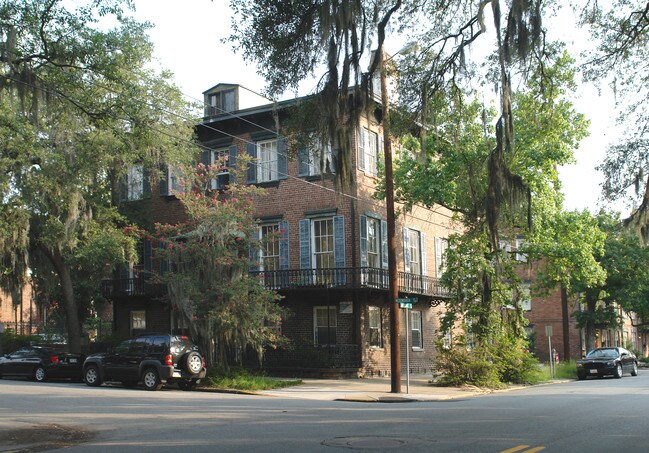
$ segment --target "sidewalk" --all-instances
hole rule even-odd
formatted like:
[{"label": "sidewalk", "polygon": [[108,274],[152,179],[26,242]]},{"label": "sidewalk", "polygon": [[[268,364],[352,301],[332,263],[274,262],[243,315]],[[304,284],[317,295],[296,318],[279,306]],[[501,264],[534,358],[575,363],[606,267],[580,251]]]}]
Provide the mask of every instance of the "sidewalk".
[{"label": "sidewalk", "polygon": [[435,386],[430,384],[431,375],[418,375],[410,377],[409,385],[404,377],[401,381],[401,393],[391,393],[391,378],[337,379],[303,379],[301,385],[279,389],[255,392],[262,395],[289,398],[296,398],[322,400],[363,402],[377,402],[388,403],[426,401],[437,401],[461,398],[466,398],[489,393],[489,391],[473,387],[460,388]]}]

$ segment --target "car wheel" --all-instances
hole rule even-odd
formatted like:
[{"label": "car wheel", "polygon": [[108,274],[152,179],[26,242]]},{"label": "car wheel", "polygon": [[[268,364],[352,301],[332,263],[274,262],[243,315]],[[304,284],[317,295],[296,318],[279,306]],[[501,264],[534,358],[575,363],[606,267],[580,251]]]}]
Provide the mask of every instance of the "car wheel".
[{"label": "car wheel", "polygon": [[34,371],[33,377],[35,381],[40,382],[44,382],[46,379],[46,372],[43,366],[37,366]]},{"label": "car wheel", "polygon": [[85,383],[89,386],[98,386],[101,384],[101,380],[97,366],[91,365],[85,369],[84,374],[84,379]]},{"label": "car wheel", "polygon": [[616,367],[614,377],[618,379],[621,378],[622,378],[623,372],[622,366],[621,364],[617,364]]},{"label": "car wheel", "polygon": [[152,391],[159,390],[162,386],[159,375],[156,369],[152,368],[147,368],[143,374],[142,379],[145,389]]},{"label": "car wheel", "polygon": [[631,375],[632,376],[637,376],[638,374],[638,368],[637,363],[634,362],[632,366]]},{"label": "car wheel", "polygon": [[178,382],[178,386],[181,390],[186,391],[190,391],[194,389],[198,381],[194,380],[189,380],[191,381],[180,381]]},{"label": "car wheel", "polygon": [[198,352],[192,351],[185,355],[184,363],[184,367],[186,371],[190,374],[195,375],[199,374],[203,367],[203,362],[201,357]]},{"label": "car wheel", "polygon": [[586,375],[584,374],[579,373],[577,374],[578,380],[584,380],[586,379]]}]

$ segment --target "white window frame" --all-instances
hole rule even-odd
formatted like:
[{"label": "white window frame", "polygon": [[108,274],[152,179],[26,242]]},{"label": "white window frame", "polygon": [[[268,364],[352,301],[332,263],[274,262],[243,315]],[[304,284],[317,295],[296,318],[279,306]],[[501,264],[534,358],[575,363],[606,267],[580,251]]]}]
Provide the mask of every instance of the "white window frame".
[{"label": "white window frame", "polygon": [[[313,309],[313,336],[315,346],[335,346],[337,341],[337,306],[315,306]],[[325,328],[329,329],[330,340],[332,335],[334,342],[323,343],[319,342],[318,335],[318,328]],[[318,325],[318,312],[324,311],[326,310],[328,314],[327,319],[328,325]],[[333,335],[331,331],[333,328]]]},{"label": "white window frame", "polygon": [[436,270],[436,277],[441,278],[443,274],[446,270],[446,252],[448,248],[448,239],[441,237],[435,237],[435,243],[436,251],[435,249],[436,256],[436,260],[435,264]]},{"label": "white window frame", "polygon": [[409,259],[410,259],[409,263],[410,273],[416,275],[423,275],[422,251],[421,247],[422,245],[421,236],[421,232],[414,229],[408,228],[408,235]]},{"label": "white window frame", "polygon": [[167,166],[166,176],[167,186],[167,194],[171,195],[179,193],[183,191],[182,180],[182,174],[179,168],[175,167]]},{"label": "white window frame", "polygon": [[[369,306],[368,309],[369,340],[368,343],[371,348],[383,348],[382,323],[382,311],[380,307],[373,306]],[[373,341],[373,338],[377,338],[379,341]]]},{"label": "white window frame", "polygon": [[527,254],[522,252],[517,251],[524,247],[525,242],[523,238],[517,238],[515,242],[516,250],[516,252],[515,259],[520,262],[526,263],[528,260]]},{"label": "white window frame", "polygon": [[[333,163],[333,156],[331,144],[327,143],[323,144],[321,140],[315,140],[313,146],[309,147],[307,155],[308,162],[306,163],[307,167],[307,172],[299,176],[318,176],[329,170],[329,172],[334,173],[335,171]],[[322,161],[321,159],[321,154],[324,154]],[[321,162],[325,166],[321,168]]]},{"label": "white window frame", "polygon": [[144,168],[142,164],[137,164],[128,168],[126,178],[126,186],[127,190],[126,199],[129,201],[133,201],[142,199],[144,195]]},{"label": "white window frame", "polygon": [[146,331],[146,310],[131,310],[129,314],[129,323],[131,334],[135,331]]},{"label": "white window frame", "polygon": [[[260,241],[259,258],[260,271],[277,271],[281,268],[279,267],[280,259],[280,226],[278,222],[268,223],[259,225],[259,237]],[[274,240],[268,243],[265,238],[274,234]],[[271,259],[275,264],[272,266],[267,266]],[[270,245],[274,250],[268,250]],[[272,255],[268,253],[272,251]]]},{"label": "white window frame", "polygon": [[[422,311],[418,310],[410,310],[410,326],[411,346],[413,350],[423,350],[423,315]],[[416,337],[418,337],[418,341],[416,343]]]},{"label": "white window frame", "polygon": [[[334,222],[333,217],[313,218],[310,223],[311,231],[312,269],[331,269],[335,268],[335,245]],[[326,225],[326,231],[322,234],[316,235],[317,225],[322,225]],[[327,263],[320,262],[321,257],[327,261]],[[327,246],[327,249],[323,248],[323,244]]]},{"label": "white window frame", "polygon": [[358,150],[358,157],[359,163],[358,167],[364,172],[373,176],[377,176],[378,170],[379,134],[376,132],[372,131],[365,127],[360,127]]},{"label": "white window frame", "polygon": [[367,263],[369,268],[375,268],[379,269],[382,267],[381,258],[381,224],[380,220],[369,216],[367,216]]},{"label": "white window frame", "polygon": [[530,282],[523,282],[520,286],[519,291],[518,300],[522,310],[525,311],[531,311],[532,307],[531,286]]},{"label": "white window frame", "polygon": [[260,183],[274,181],[279,179],[278,166],[278,139],[272,139],[256,142],[256,148],[258,163],[256,182]]}]

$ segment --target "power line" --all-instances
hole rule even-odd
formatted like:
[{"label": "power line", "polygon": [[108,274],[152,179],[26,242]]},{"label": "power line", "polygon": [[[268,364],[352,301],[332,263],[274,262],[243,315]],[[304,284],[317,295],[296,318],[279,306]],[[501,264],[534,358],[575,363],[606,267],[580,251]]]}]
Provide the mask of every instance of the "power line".
[{"label": "power line", "polygon": [[[337,191],[336,189],[324,186],[283,172],[275,171],[276,174],[316,188],[340,195],[346,198],[371,204],[376,207],[383,208],[379,203],[371,199],[360,198],[354,195]],[[183,138],[152,126],[148,125],[147,127],[156,132],[171,138],[185,142],[205,151],[215,151],[215,149],[202,144],[195,141]],[[19,83],[55,96],[59,97],[72,103],[80,108],[84,107],[83,103],[72,99],[58,91],[54,91],[41,87],[37,87],[29,82],[22,81],[18,80]],[[247,144],[257,145],[256,143],[213,127],[202,124],[202,126]],[[195,120],[148,103],[149,107],[174,116],[185,121],[195,122]],[[415,216],[409,212],[409,216],[414,219],[432,225],[441,226],[445,228],[449,228],[448,224],[447,226],[430,220]],[[118,95],[124,95],[112,88],[104,86],[94,81],[90,84]],[[114,119],[129,122],[129,118],[119,116],[107,111],[106,114]],[[261,169],[265,168],[262,163],[250,161],[250,164],[255,166]],[[275,131],[265,129],[277,135],[278,138],[286,138]],[[453,220],[452,217],[440,212],[435,213]],[[252,125],[263,128],[261,125],[248,121]],[[432,212],[430,208],[417,205],[419,207]],[[67,77],[72,75],[64,71],[63,72]],[[281,153],[282,156],[288,158],[287,154]],[[56,69],[62,71],[61,67]],[[456,231],[461,230],[450,228]]]}]

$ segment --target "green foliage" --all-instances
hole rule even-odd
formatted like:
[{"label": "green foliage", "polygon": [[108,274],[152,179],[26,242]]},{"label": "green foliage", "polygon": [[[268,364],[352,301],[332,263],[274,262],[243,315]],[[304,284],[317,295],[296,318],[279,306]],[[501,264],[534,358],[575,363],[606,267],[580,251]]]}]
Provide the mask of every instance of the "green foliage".
[{"label": "green foliage", "polygon": [[263,280],[249,274],[249,269],[253,263],[249,251],[259,248],[258,230],[253,215],[253,199],[263,190],[236,181],[245,181],[245,172],[249,158],[240,155],[237,168],[230,168],[231,180],[224,190],[212,190],[211,181],[216,178],[225,163],[221,161],[207,168],[202,164],[186,170],[185,191],[177,194],[187,213],[187,222],[174,225],[157,225],[155,235],[161,246],[155,251],[161,259],[171,263],[171,270],[159,277],[168,287],[168,298],[172,306],[188,320],[193,333],[203,340],[204,351],[210,351],[215,340],[219,347],[219,359],[221,364],[227,363],[227,351],[244,351],[252,347],[261,359],[266,348],[275,348],[287,342],[281,333],[281,321],[287,314],[278,303],[279,295],[264,288]]},{"label": "green foliage", "polygon": [[248,371],[242,368],[227,368],[217,366],[208,368],[208,373],[204,385],[208,387],[226,390],[257,391],[288,387],[301,384],[302,380],[292,380],[276,379],[261,375],[252,374]]},{"label": "green foliage", "polygon": [[538,382],[539,378],[538,362],[527,349],[525,342],[519,338],[503,333],[496,338],[492,343],[480,345],[472,348],[467,348],[465,338],[461,337],[453,344],[452,348],[444,348],[442,341],[437,341],[437,349],[438,353],[435,364],[435,370],[442,375],[437,383],[444,385],[473,385],[490,388],[500,388],[507,384],[525,384]]},{"label": "green foliage", "polygon": [[133,242],[119,234],[125,222],[110,208],[117,203],[121,178],[129,165],[140,162],[147,168],[158,168],[161,162],[178,163],[187,152],[194,126],[179,118],[188,117],[181,94],[170,82],[167,74],[156,75],[148,67],[152,57],[152,46],[146,34],[148,25],[127,19],[123,12],[132,5],[128,0],[99,0],[78,5],[66,2],[42,0],[9,1],[0,0],[0,35],[3,41],[3,56],[0,65],[0,164],[5,171],[0,176],[0,247],[2,283],[15,287],[29,266],[40,301],[60,299],[65,314],[71,351],[80,351],[80,327],[87,308],[98,299],[101,280],[113,267],[133,255]]},{"label": "green foliage", "polygon": [[5,330],[4,332],[0,334],[0,340],[2,343],[2,353],[7,354],[12,352],[23,347],[29,346],[38,339],[37,337],[29,335],[22,335],[14,333],[15,332]]}]

